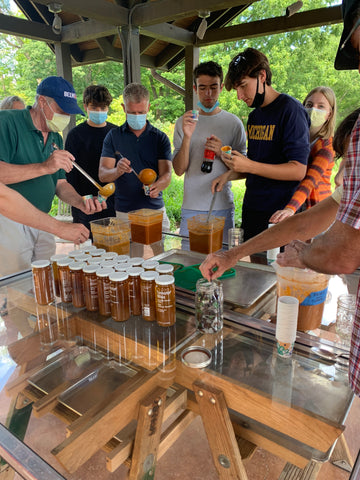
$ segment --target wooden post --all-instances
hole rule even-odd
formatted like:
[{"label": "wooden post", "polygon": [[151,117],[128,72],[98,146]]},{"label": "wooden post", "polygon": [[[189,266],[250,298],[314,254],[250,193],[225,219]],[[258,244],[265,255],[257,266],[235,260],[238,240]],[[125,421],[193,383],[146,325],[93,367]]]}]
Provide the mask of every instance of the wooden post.
[{"label": "wooden post", "polygon": [[243,464],[225,400],[223,393],[219,390],[208,386],[199,382],[194,382],[193,387],[199,407],[212,454],[215,466],[219,475],[219,480],[228,480],[233,479],[248,480],[247,474]]},{"label": "wooden post", "polygon": [[157,454],[160,440],[161,429],[164,411],[166,395],[166,390],[160,387],[158,387],[145,399],[140,404],[137,427],[129,477],[129,480],[140,480],[145,478],[149,479],[154,478]]}]

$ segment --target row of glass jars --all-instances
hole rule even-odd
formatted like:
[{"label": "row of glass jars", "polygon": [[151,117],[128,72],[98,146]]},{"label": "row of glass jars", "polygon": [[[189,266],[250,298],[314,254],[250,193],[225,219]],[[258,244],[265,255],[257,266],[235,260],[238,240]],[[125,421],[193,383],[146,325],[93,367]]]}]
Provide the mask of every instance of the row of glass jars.
[{"label": "row of glass jars", "polygon": [[[87,263],[77,255],[76,260],[63,255],[52,257],[52,268],[49,261],[37,261],[32,263],[35,297],[38,303],[44,305],[54,301],[55,295],[60,296],[62,302],[67,303],[72,302],[75,307],[80,308],[85,307],[90,311],[98,311],[103,315],[111,315],[115,321],[126,321],[130,315],[143,315],[144,319],[150,321],[158,320],[159,325],[167,326],[175,324],[175,288],[173,275],[173,266],[150,260],[145,261],[141,258],[121,258],[122,262],[118,263],[114,260],[109,260],[101,258],[99,264],[87,259]],[[143,267],[132,266],[141,263]],[[55,293],[53,288],[54,277]]]}]

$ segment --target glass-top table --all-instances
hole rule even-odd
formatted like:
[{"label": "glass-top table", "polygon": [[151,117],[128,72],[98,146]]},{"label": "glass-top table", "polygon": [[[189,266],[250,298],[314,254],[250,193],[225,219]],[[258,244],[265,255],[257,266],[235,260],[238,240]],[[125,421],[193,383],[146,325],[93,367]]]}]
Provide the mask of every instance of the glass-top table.
[{"label": "glass-top table", "polygon": [[[298,334],[294,356],[290,359],[281,359],[276,355],[274,327],[271,323],[234,311],[227,304],[224,312],[225,326],[218,334],[203,334],[196,329],[193,292],[177,291],[177,320],[175,326],[165,328],[136,316],[120,323],[99,314],[58,302],[45,306],[37,306],[33,297],[31,272],[23,273],[0,281],[0,294],[8,298],[8,314],[0,319],[1,362],[0,379],[1,423],[23,439],[30,413],[38,418],[50,412],[64,421],[71,436],[53,448],[51,427],[41,434],[49,437],[50,448],[45,458],[56,469],[61,463],[64,467],[63,476],[67,478],[66,471],[75,472],[91,455],[104,446],[116,448],[128,423],[136,418],[135,403],[159,385],[166,387],[169,400],[181,388],[187,390],[187,408],[199,413],[193,395],[196,381],[223,391],[235,430],[245,436],[255,431],[258,445],[273,443],[302,465],[311,460],[326,461],[344,428],[344,424],[353,396],[348,386],[346,365],[319,357],[313,347],[330,341],[305,334]],[[203,346],[212,352],[211,364],[203,369],[190,368],[181,361],[181,354],[188,346]],[[38,455],[37,443],[30,437],[29,445]],[[171,242],[171,255],[180,255]],[[110,422],[112,411],[117,413]],[[341,352],[336,344],[333,350]]]}]

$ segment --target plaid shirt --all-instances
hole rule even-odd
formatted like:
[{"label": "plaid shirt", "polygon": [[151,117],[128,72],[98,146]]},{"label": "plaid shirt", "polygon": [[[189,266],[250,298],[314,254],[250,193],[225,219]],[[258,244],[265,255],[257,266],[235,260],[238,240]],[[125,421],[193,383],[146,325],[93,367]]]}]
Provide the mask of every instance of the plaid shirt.
[{"label": "plaid shirt", "polygon": [[[344,190],[337,216],[338,220],[356,229],[360,229],[360,115],[351,134],[350,144],[347,154],[348,159],[346,163],[344,177]],[[349,377],[351,386],[355,393],[360,396],[360,287],[357,294],[356,313],[352,336],[350,358]]]}]

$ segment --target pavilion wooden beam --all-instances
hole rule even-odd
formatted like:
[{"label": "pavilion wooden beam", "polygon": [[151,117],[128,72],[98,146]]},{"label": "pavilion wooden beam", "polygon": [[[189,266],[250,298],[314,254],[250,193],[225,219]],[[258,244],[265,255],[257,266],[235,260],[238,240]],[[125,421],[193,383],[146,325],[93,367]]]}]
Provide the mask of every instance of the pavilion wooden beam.
[{"label": "pavilion wooden beam", "polygon": [[[63,27],[61,37],[62,42],[71,44],[83,42],[112,35],[118,33],[118,29],[117,25],[111,25],[107,23],[98,22],[97,20],[90,19],[84,22],[78,22],[67,25]],[[182,46],[186,46],[192,44],[194,40],[194,34],[185,29],[167,23],[163,23],[141,28],[140,34],[167,42]]]},{"label": "pavilion wooden beam", "polygon": [[159,0],[155,2],[150,2],[140,5],[134,11],[132,17],[132,24],[139,26],[143,26],[176,20],[176,19],[198,15],[199,10],[206,10],[210,11],[220,10],[238,5],[250,4],[260,0],[207,0],[205,5],[203,0],[184,0],[175,2],[174,0]]},{"label": "pavilion wooden beam", "polygon": [[[111,52],[107,51],[110,56],[105,56],[100,48],[97,49],[87,50],[83,52],[83,58],[81,62],[74,60],[72,64],[74,66],[80,66],[92,64],[106,61],[110,60],[119,62],[123,62],[123,57],[121,49],[115,49],[119,51],[115,56],[111,56]],[[146,55],[140,55],[140,66],[148,68],[154,68],[161,69],[160,67],[156,67],[155,62],[155,57],[150,56]],[[162,68],[162,70],[167,70],[166,68]]]},{"label": "pavilion wooden beam", "polygon": [[251,22],[233,26],[215,29],[209,29],[206,33],[203,40],[198,40],[196,45],[203,46],[224,42],[228,42],[245,38],[253,38],[310,28],[318,27],[331,24],[342,23],[341,6],[335,6],[333,7],[321,8],[298,13],[290,17],[283,16],[259,21]]},{"label": "pavilion wooden beam", "polygon": [[36,40],[44,41],[49,42],[60,42],[61,36],[53,32],[52,27],[43,23],[37,22],[32,22],[24,19],[18,18],[11,16],[0,14],[0,32],[5,34],[19,36]]},{"label": "pavilion wooden beam", "polygon": [[[114,4],[104,0],[61,0],[62,7],[62,11],[94,19],[106,23],[120,26],[128,24],[128,16],[129,10],[119,5]],[[48,0],[36,0],[36,3],[47,5],[51,2]]]}]

